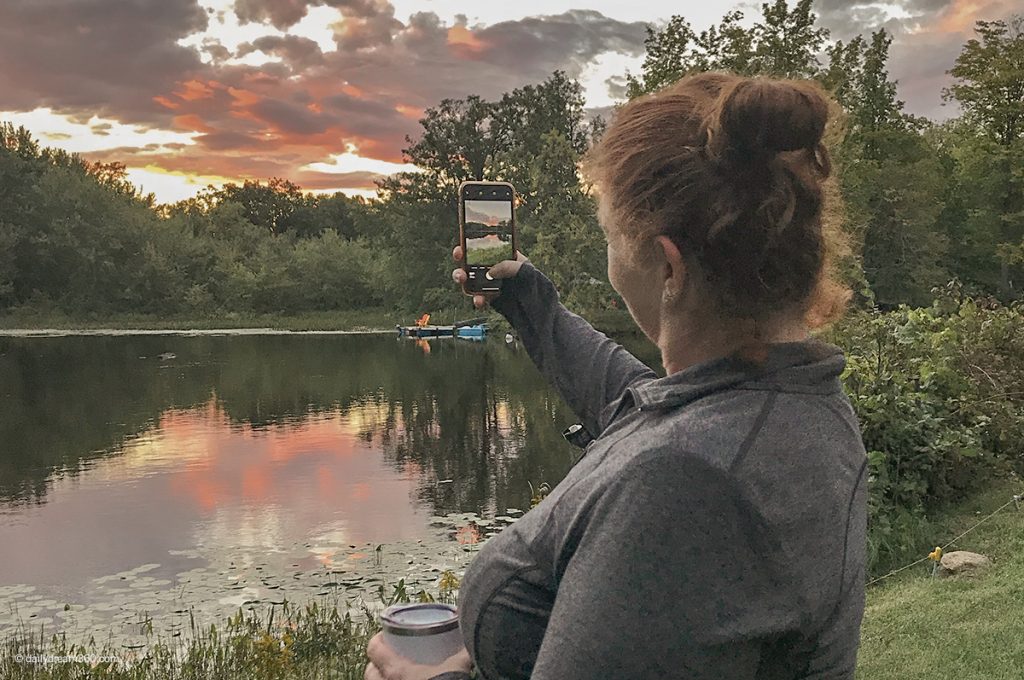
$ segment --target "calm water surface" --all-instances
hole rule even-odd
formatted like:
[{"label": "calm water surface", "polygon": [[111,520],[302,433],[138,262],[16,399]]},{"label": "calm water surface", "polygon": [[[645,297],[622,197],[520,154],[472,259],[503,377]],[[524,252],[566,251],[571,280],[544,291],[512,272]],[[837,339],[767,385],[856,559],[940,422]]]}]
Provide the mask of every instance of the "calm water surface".
[{"label": "calm water surface", "polygon": [[[449,339],[411,341],[387,335],[149,336],[0,338],[0,634],[20,623],[88,632],[101,628],[129,638],[139,615],[150,615],[175,627],[188,610],[216,619],[237,609],[340,592],[360,596],[400,578],[429,589],[445,568],[460,573],[480,543],[529,508],[529,484],[556,483],[567,473],[576,452],[559,433],[576,418],[535,369],[521,347],[494,336],[481,343]],[[657,352],[644,340],[632,339],[626,345],[661,373]]]}]

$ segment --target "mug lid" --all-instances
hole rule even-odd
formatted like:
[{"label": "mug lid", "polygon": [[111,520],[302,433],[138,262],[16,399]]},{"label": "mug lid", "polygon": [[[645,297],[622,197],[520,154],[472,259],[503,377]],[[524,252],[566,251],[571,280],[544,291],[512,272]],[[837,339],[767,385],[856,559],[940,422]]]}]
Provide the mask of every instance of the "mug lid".
[{"label": "mug lid", "polygon": [[381,613],[380,618],[382,626],[388,633],[405,636],[419,636],[432,635],[447,632],[457,628],[459,624],[457,610],[454,606],[442,603],[409,603],[394,605],[389,607]]}]

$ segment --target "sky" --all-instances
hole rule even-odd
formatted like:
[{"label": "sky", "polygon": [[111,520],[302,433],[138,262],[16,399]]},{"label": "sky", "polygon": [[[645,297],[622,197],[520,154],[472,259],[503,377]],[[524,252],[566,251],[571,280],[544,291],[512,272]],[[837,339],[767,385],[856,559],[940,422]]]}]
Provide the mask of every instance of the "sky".
[{"label": "sky", "polygon": [[[582,83],[589,108],[603,110],[620,100],[625,72],[640,70],[646,25],[657,27],[673,14],[683,14],[698,31],[718,21],[728,10],[741,9],[749,22],[758,17],[760,3],[706,0],[702,2],[588,0],[523,0],[489,3],[448,0],[0,0],[0,120],[26,126],[44,144],[80,153],[90,161],[125,162],[131,180],[164,203],[191,197],[208,185],[282,176],[311,191],[342,191],[351,195],[374,195],[374,178],[412,168],[401,156],[407,135],[416,138],[423,111],[444,99],[476,94],[491,99],[522,85],[539,82],[559,68]],[[1024,11],[1024,0],[817,0],[815,9],[835,40],[886,27],[894,36],[889,68],[909,112],[941,120],[958,112],[941,101],[941,89],[950,83],[947,72],[978,19],[999,19]]]}]

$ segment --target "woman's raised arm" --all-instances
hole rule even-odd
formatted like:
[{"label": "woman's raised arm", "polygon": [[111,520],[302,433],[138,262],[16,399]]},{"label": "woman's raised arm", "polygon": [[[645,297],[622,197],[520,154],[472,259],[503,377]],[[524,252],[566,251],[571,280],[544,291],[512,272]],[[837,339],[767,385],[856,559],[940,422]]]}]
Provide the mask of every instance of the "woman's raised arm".
[{"label": "woman's raised arm", "polygon": [[[606,407],[617,399],[631,383],[657,378],[655,372],[621,346],[596,329],[591,324],[562,305],[553,283],[519,253],[517,260],[499,263],[491,270],[497,278],[503,279],[501,295],[489,298],[491,306],[505,317],[517,331],[530,357],[541,372],[557,389],[591,435],[596,438],[608,425]],[[453,271],[453,279],[461,284],[461,268]],[[456,247],[454,254],[456,261],[461,260],[461,249]],[[482,304],[483,296],[477,296],[477,306]]]}]

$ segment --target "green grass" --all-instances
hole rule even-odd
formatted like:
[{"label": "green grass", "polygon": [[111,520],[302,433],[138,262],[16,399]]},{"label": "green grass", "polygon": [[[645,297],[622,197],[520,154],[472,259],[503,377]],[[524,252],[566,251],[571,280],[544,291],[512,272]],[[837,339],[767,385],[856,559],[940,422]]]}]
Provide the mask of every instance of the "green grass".
[{"label": "green grass", "polygon": [[[976,577],[930,578],[928,565],[920,565],[869,588],[856,677],[866,680],[934,680],[937,676],[962,680],[1018,680],[1024,676],[1024,511],[1011,505],[949,548],[982,553],[994,559],[991,569]],[[1016,495],[1024,492],[1024,484],[1019,479],[1002,482],[933,522],[936,545],[943,545]]]},{"label": "green grass", "polygon": [[[0,330],[19,329],[93,330],[102,329],[135,330],[153,330],[269,328],[276,330],[307,331],[343,330],[354,331],[380,330],[393,331],[395,324],[412,325],[420,314],[398,312],[394,309],[371,308],[356,310],[308,312],[296,314],[256,314],[229,312],[206,316],[177,316],[134,314],[120,314],[108,315],[96,314],[73,316],[62,312],[37,310],[20,310],[0,316]],[[445,324],[458,320],[486,316],[493,329],[503,333],[509,330],[509,325],[496,311],[475,309],[467,296],[465,305],[452,309],[430,310],[432,323]],[[601,310],[584,315],[595,327],[609,335],[633,334],[640,333],[626,310]]]},{"label": "green grass", "polygon": [[412,323],[415,319],[410,315],[404,315],[393,310],[372,308],[363,310],[310,312],[297,314],[247,314],[231,312],[205,317],[188,316],[130,315],[94,315],[75,317],[60,313],[20,313],[0,317],[0,329],[52,329],[73,330],[96,329],[154,330],[197,329],[267,328],[298,331],[309,330],[393,330],[396,323]]}]

